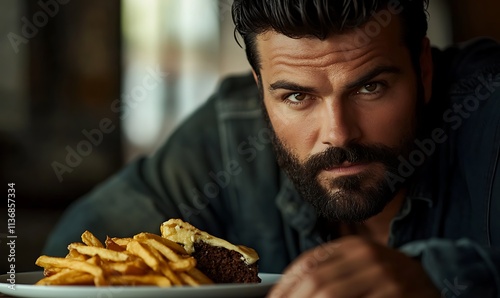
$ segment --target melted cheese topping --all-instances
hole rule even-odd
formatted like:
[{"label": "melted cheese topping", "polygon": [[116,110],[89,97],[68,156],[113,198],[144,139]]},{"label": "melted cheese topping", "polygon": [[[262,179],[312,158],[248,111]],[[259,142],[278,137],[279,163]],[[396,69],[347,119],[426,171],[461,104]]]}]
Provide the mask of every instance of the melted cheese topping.
[{"label": "melted cheese topping", "polygon": [[202,241],[212,246],[221,247],[238,252],[242,255],[242,259],[248,265],[255,263],[259,258],[255,250],[241,245],[235,245],[225,240],[218,238],[196,228],[190,224],[179,219],[170,219],[162,224],[160,228],[162,236],[170,240],[184,245],[185,250],[191,255],[194,251],[194,242]]}]

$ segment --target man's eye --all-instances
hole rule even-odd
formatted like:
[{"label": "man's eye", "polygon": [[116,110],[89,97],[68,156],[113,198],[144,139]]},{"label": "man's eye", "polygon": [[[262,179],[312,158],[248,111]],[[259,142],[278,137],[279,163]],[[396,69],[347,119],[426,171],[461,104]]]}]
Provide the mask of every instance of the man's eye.
[{"label": "man's eye", "polygon": [[288,95],[285,99],[291,103],[299,103],[303,101],[307,98],[307,95],[302,93],[295,93]]},{"label": "man's eye", "polygon": [[361,94],[371,94],[379,92],[382,88],[383,87],[381,83],[375,82],[374,83],[370,83],[366,84],[357,91],[356,93]]}]

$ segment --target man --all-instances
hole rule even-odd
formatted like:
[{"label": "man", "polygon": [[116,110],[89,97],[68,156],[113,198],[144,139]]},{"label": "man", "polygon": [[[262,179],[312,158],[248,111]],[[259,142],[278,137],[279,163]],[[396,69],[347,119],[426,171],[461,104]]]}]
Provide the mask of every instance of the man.
[{"label": "man", "polygon": [[[365,236],[342,238],[325,245],[322,249],[330,253],[315,258],[316,249],[301,256],[287,272],[282,282],[273,293],[299,297],[315,295],[347,297],[397,297],[402,296],[429,297],[438,295],[425,276],[423,268],[414,261],[385,246],[395,240],[391,223],[412,195],[409,188],[417,184],[410,181],[395,181],[402,162],[411,156],[417,137],[426,137],[416,133],[416,128],[423,126],[423,121],[431,121],[422,110],[424,104],[429,102],[432,94],[432,62],[429,42],[425,37],[425,20],[422,1],[413,1],[366,4],[341,1],[327,3],[296,1],[296,9],[269,3],[256,4],[249,1],[236,1],[234,8],[236,25],[245,42],[248,57],[265,106],[264,112],[273,129],[278,161],[305,200],[312,204],[325,223],[319,229],[336,230],[339,236],[354,234]],[[420,243],[425,249],[446,249],[460,259],[460,244],[442,240]],[[418,245],[409,243],[406,249],[413,250]],[[436,137],[435,143],[442,142],[441,137]],[[350,222],[362,222],[356,225],[349,225]],[[437,134],[447,135],[442,129]],[[305,270],[312,263],[314,268]]]},{"label": "man", "polygon": [[56,229],[47,246],[48,253],[76,239],[83,229],[95,230],[101,238],[105,234],[124,236],[141,231],[157,231],[159,223],[170,217],[181,217],[199,227],[233,242],[255,247],[261,257],[261,272],[286,272],[270,295],[277,297],[498,297],[500,289],[500,222],[494,215],[500,211],[500,176],[499,169],[500,47],[493,41],[481,40],[443,52],[432,50],[426,37],[425,0],[390,1],[236,0],[232,6],[237,32],[242,35],[253,76],[228,79],[208,102],[187,121],[153,157],[139,160],[71,208]]}]

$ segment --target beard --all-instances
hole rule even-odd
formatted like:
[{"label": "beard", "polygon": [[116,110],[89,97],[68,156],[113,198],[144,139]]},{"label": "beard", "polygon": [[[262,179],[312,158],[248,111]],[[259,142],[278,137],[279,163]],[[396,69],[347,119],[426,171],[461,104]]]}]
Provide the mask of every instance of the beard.
[{"label": "beard", "polygon": [[[396,194],[407,181],[397,187],[388,183],[390,177],[400,176],[397,168],[400,163],[399,156],[407,156],[414,147],[413,140],[420,133],[419,124],[425,107],[422,90],[423,85],[419,84],[416,107],[416,113],[411,127],[397,146],[391,147],[381,144],[364,144],[352,142],[343,147],[330,147],[324,151],[308,157],[304,162],[300,162],[298,156],[279,139],[272,125],[264,103],[262,91],[259,87],[264,118],[271,133],[271,137],[278,164],[288,176],[303,199],[314,207],[319,218],[329,221],[335,221],[349,223],[360,223],[381,212],[388,203],[392,201]],[[368,169],[356,174],[330,178],[322,177],[322,173],[327,170],[341,165],[345,162],[355,164],[369,164]]]},{"label": "beard", "polygon": [[[353,143],[343,147],[331,147],[320,153],[310,156],[305,162],[301,163],[296,155],[279,140],[272,129],[273,143],[278,163],[293,183],[302,198],[314,207],[319,217],[331,221],[337,221],[349,223],[361,222],[381,212],[394,197],[397,191],[389,184],[386,176],[390,173],[397,176],[398,156],[408,151],[411,146],[410,142],[404,141],[398,148],[393,148],[382,145],[369,145]],[[344,162],[370,164],[369,169],[356,174],[330,178],[321,177],[321,173],[333,167],[342,165]]]}]

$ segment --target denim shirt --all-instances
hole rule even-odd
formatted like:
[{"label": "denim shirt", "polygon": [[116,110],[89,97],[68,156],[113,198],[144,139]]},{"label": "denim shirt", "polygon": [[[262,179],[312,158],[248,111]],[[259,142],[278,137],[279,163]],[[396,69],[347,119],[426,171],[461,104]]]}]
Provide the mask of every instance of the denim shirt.
[{"label": "denim shirt", "polygon": [[[77,240],[86,228],[102,239],[105,235],[124,237],[144,231],[158,233],[161,222],[173,217],[183,218],[199,228],[235,243],[253,247],[260,254],[259,267],[261,272],[280,272],[301,253],[335,237],[335,231],[328,237],[321,233],[314,209],[305,203],[276,163],[268,129],[263,121],[258,92],[250,74],[225,79],[215,94],[199,109],[189,117],[154,155],[138,159],[69,207],[47,241],[44,253],[52,255],[66,255],[66,245]],[[480,39],[444,51],[434,50],[434,88],[428,116],[425,120],[430,133],[418,142],[413,158],[400,170],[401,177],[413,174],[409,179],[407,197],[399,213],[392,221],[388,245],[418,259],[444,297],[500,297],[500,174],[499,170],[500,126],[500,45],[488,39]],[[427,157],[421,166],[420,156]]]}]

